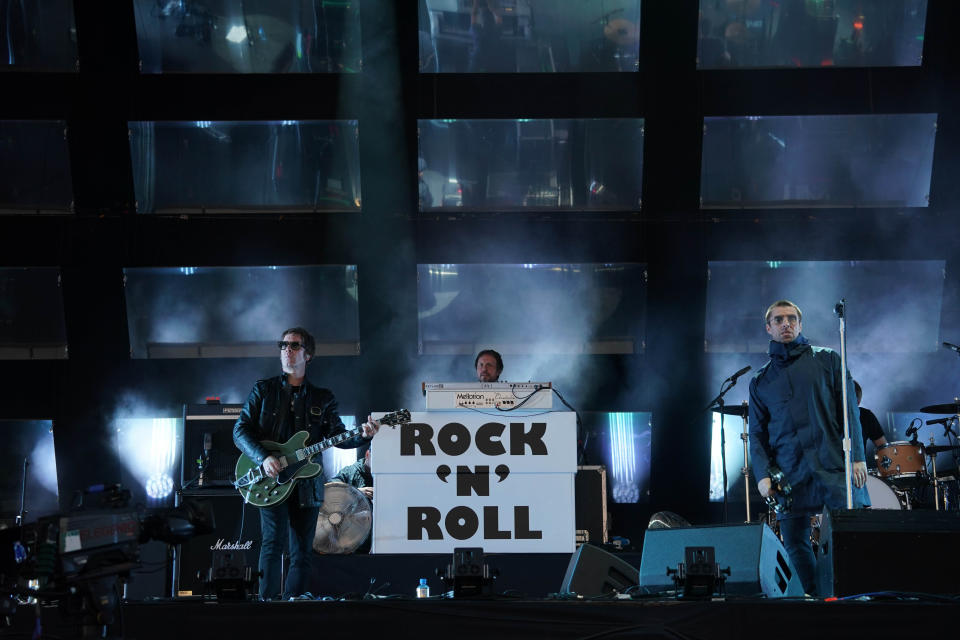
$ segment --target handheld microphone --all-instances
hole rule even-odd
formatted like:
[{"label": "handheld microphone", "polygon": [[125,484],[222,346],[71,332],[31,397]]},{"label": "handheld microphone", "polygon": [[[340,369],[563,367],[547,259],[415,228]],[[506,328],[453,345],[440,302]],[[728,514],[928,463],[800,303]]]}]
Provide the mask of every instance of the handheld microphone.
[{"label": "handheld microphone", "polygon": [[735,373],[726,380],[734,384],[738,378],[752,369],[752,366],[748,365]]},{"label": "handheld microphone", "polygon": [[952,350],[958,353],[960,353],[960,346],[955,345],[948,342],[943,342],[942,345],[947,348]]},{"label": "handheld microphone", "polygon": [[929,420],[926,421],[926,425],[942,424],[945,425],[950,421],[954,419],[952,416],[950,417],[941,418]]}]

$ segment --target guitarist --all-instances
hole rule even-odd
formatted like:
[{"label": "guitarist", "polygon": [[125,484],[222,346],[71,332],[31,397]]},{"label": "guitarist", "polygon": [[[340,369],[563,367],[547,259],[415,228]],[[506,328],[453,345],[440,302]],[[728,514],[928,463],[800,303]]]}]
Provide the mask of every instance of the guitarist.
[{"label": "guitarist", "polygon": [[[309,442],[316,442],[346,430],[338,413],[338,403],[331,390],[315,387],[306,378],[306,367],[314,355],[315,340],[307,330],[300,326],[283,331],[282,338],[278,343],[283,374],[256,382],[234,426],[233,436],[236,446],[271,477],[276,477],[281,470],[281,462],[260,444],[261,440],[284,442],[297,432],[305,430],[310,433]],[[259,568],[262,573],[259,589],[260,599],[265,600],[277,598],[280,592],[281,552],[285,538],[289,539],[290,567],[283,594],[284,600],[306,593],[306,586],[310,577],[312,546],[320,506],[323,502],[323,473],[314,477],[300,480],[289,499],[275,506],[259,509],[261,521],[261,542]],[[364,424],[362,434],[336,446],[343,448],[355,448],[372,438],[380,425],[371,420]]]},{"label": "guitarist", "polygon": [[852,379],[849,372],[842,372],[839,353],[827,348],[812,346],[801,332],[801,311],[793,302],[781,300],[770,305],[765,316],[766,331],[770,335],[769,362],[761,367],[750,383],[749,423],[750,453],[759,491],[765,498],[776,494],[770,469],[774,462],[782,469],[784,478],[792,487],[792,505],[789,512],[777,514],[784,545],[807,593],[816,596],[815,558],[810,544],[811,516],[826,508],[841,509],[846,508],[846,482],[843,446],[843,422],[842,385],[846,382],[853,467],[853,501],[856,508],[870,505],[864,486],[867,476],[861,428]]}]

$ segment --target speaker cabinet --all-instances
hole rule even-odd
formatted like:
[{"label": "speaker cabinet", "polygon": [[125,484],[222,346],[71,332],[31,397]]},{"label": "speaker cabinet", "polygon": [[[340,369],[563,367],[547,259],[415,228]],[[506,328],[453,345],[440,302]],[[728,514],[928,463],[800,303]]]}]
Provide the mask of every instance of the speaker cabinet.
[{"label": "speaker cabinet", "polygon": [[217,569],[218,561],[222,566],[225,556],[251,563],[255,567],[258,561],[261,535],[258,509],[245,504],[237,492],[213,494],[209,493],[184,495],[184,499],[203,501],[211,503],[214,515],[214,533],[192,538],[178,547],[176,557],[174,594],[179,596],[202,595],[205,589],[201,576],[206,577],[211,568]]},{"label": "speaker cabinet", "polygon": [[607,499],[606,468],[600,464],[596,466],[578,466],[575,478],[575,514],[576,538],[578,543],[591,542],[596,544],[608,542],[608,520]]},{"label": "speaker cabinet", "polygon": [[960,571],[960,515],[958,511],[835,510],[824,513],[817,557],[818,590],[821,597],[844,596],[883,591],[900,591],[949,594],[957,593]]},{"label": "speaker cabinet", "polygon": [[673,580],[667,574],[667,568],[675,570],[685,559],[685,547],[714,547],[716,561],[722,569],[730,568],[731,574],[726,578],[725,591],[726,595],[765,595],[772,598],[803,596],[804,590],[781,542],[768,526],[761,524],[742,524],[666,529],[651,529],[646,531],[641,558],[640,585],[652,592],[676,589]]},{"label": "speaker cabinet", "polygon": [[607,594],[616,591],[621,592],[632,586],[637,586],[639,579],[639,572],[635,567],[598,547],[590,544],[584,544],[572,555],[559,592],[566,593],[574,593],[588,597]]},{"label": "speaker cabinet", "polygon": [[[200,405],[184,405],[184,434],[181,473],[181,486],[190,490],[231,487],[237,460],[240,453],[233,441],[233,427],[239,415],[242,405],[236,404],[204,404]],[[208,459],[201,480],[198,460]]]}]

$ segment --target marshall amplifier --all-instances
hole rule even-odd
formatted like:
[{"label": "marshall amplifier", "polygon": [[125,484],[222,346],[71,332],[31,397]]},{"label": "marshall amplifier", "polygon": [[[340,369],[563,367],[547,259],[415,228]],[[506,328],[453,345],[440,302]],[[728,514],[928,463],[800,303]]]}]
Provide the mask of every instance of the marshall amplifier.
[{"label": "marshall amplifier", "polygon": [[232,487],[235,466],[240,453],[233,442],[233,427],[240,413],[242,404],[200,404],[198,405],[184,405],[184,433],[181,472],[181,486],[186,490],[206,490]]},{"label": "marshall amplifier", "polygon": [[177,547],[174,571],[174,596],[205,595],[204,580],[222,559],[225,551],[235,558],[242,558],[255,567],[258,561],[260,542],[260,518],[257,508],[245,504],[237,491],[210,490],[206,491],[184,492],[192,500],[210,502],[214,512],[214,533],[195,537]]}]

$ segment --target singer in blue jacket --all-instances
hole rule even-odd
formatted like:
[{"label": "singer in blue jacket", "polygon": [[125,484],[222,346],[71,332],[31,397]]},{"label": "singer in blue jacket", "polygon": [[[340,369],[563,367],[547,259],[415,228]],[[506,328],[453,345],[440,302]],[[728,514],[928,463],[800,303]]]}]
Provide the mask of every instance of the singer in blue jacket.
[{"label": "singer in blue jacket", "polygon": [[828,348],[812,346],[801,333],[802,312],[794,303],[780,299],[769,307],[765,316],[766,331],[771,337],[769,349],[770,359],[751,380],[749,412],[751,459],[760,494],[766,497],[776,494],[768,469],[774,463],[779,466],[793,490],[793,501],[790,512],[778,515],[784,545],[808,594],[816,596],[815,561],[810,542],[811,516],[826,509],[846,509],[845,465],[843,447],[843,420],[842,385],[846,379],[849,422],[853,465],[853,504],[856,509],[870,504],[864,487],[867,475],[862,435],[853,383],[849,371],[844,375],[839,354]]}]

